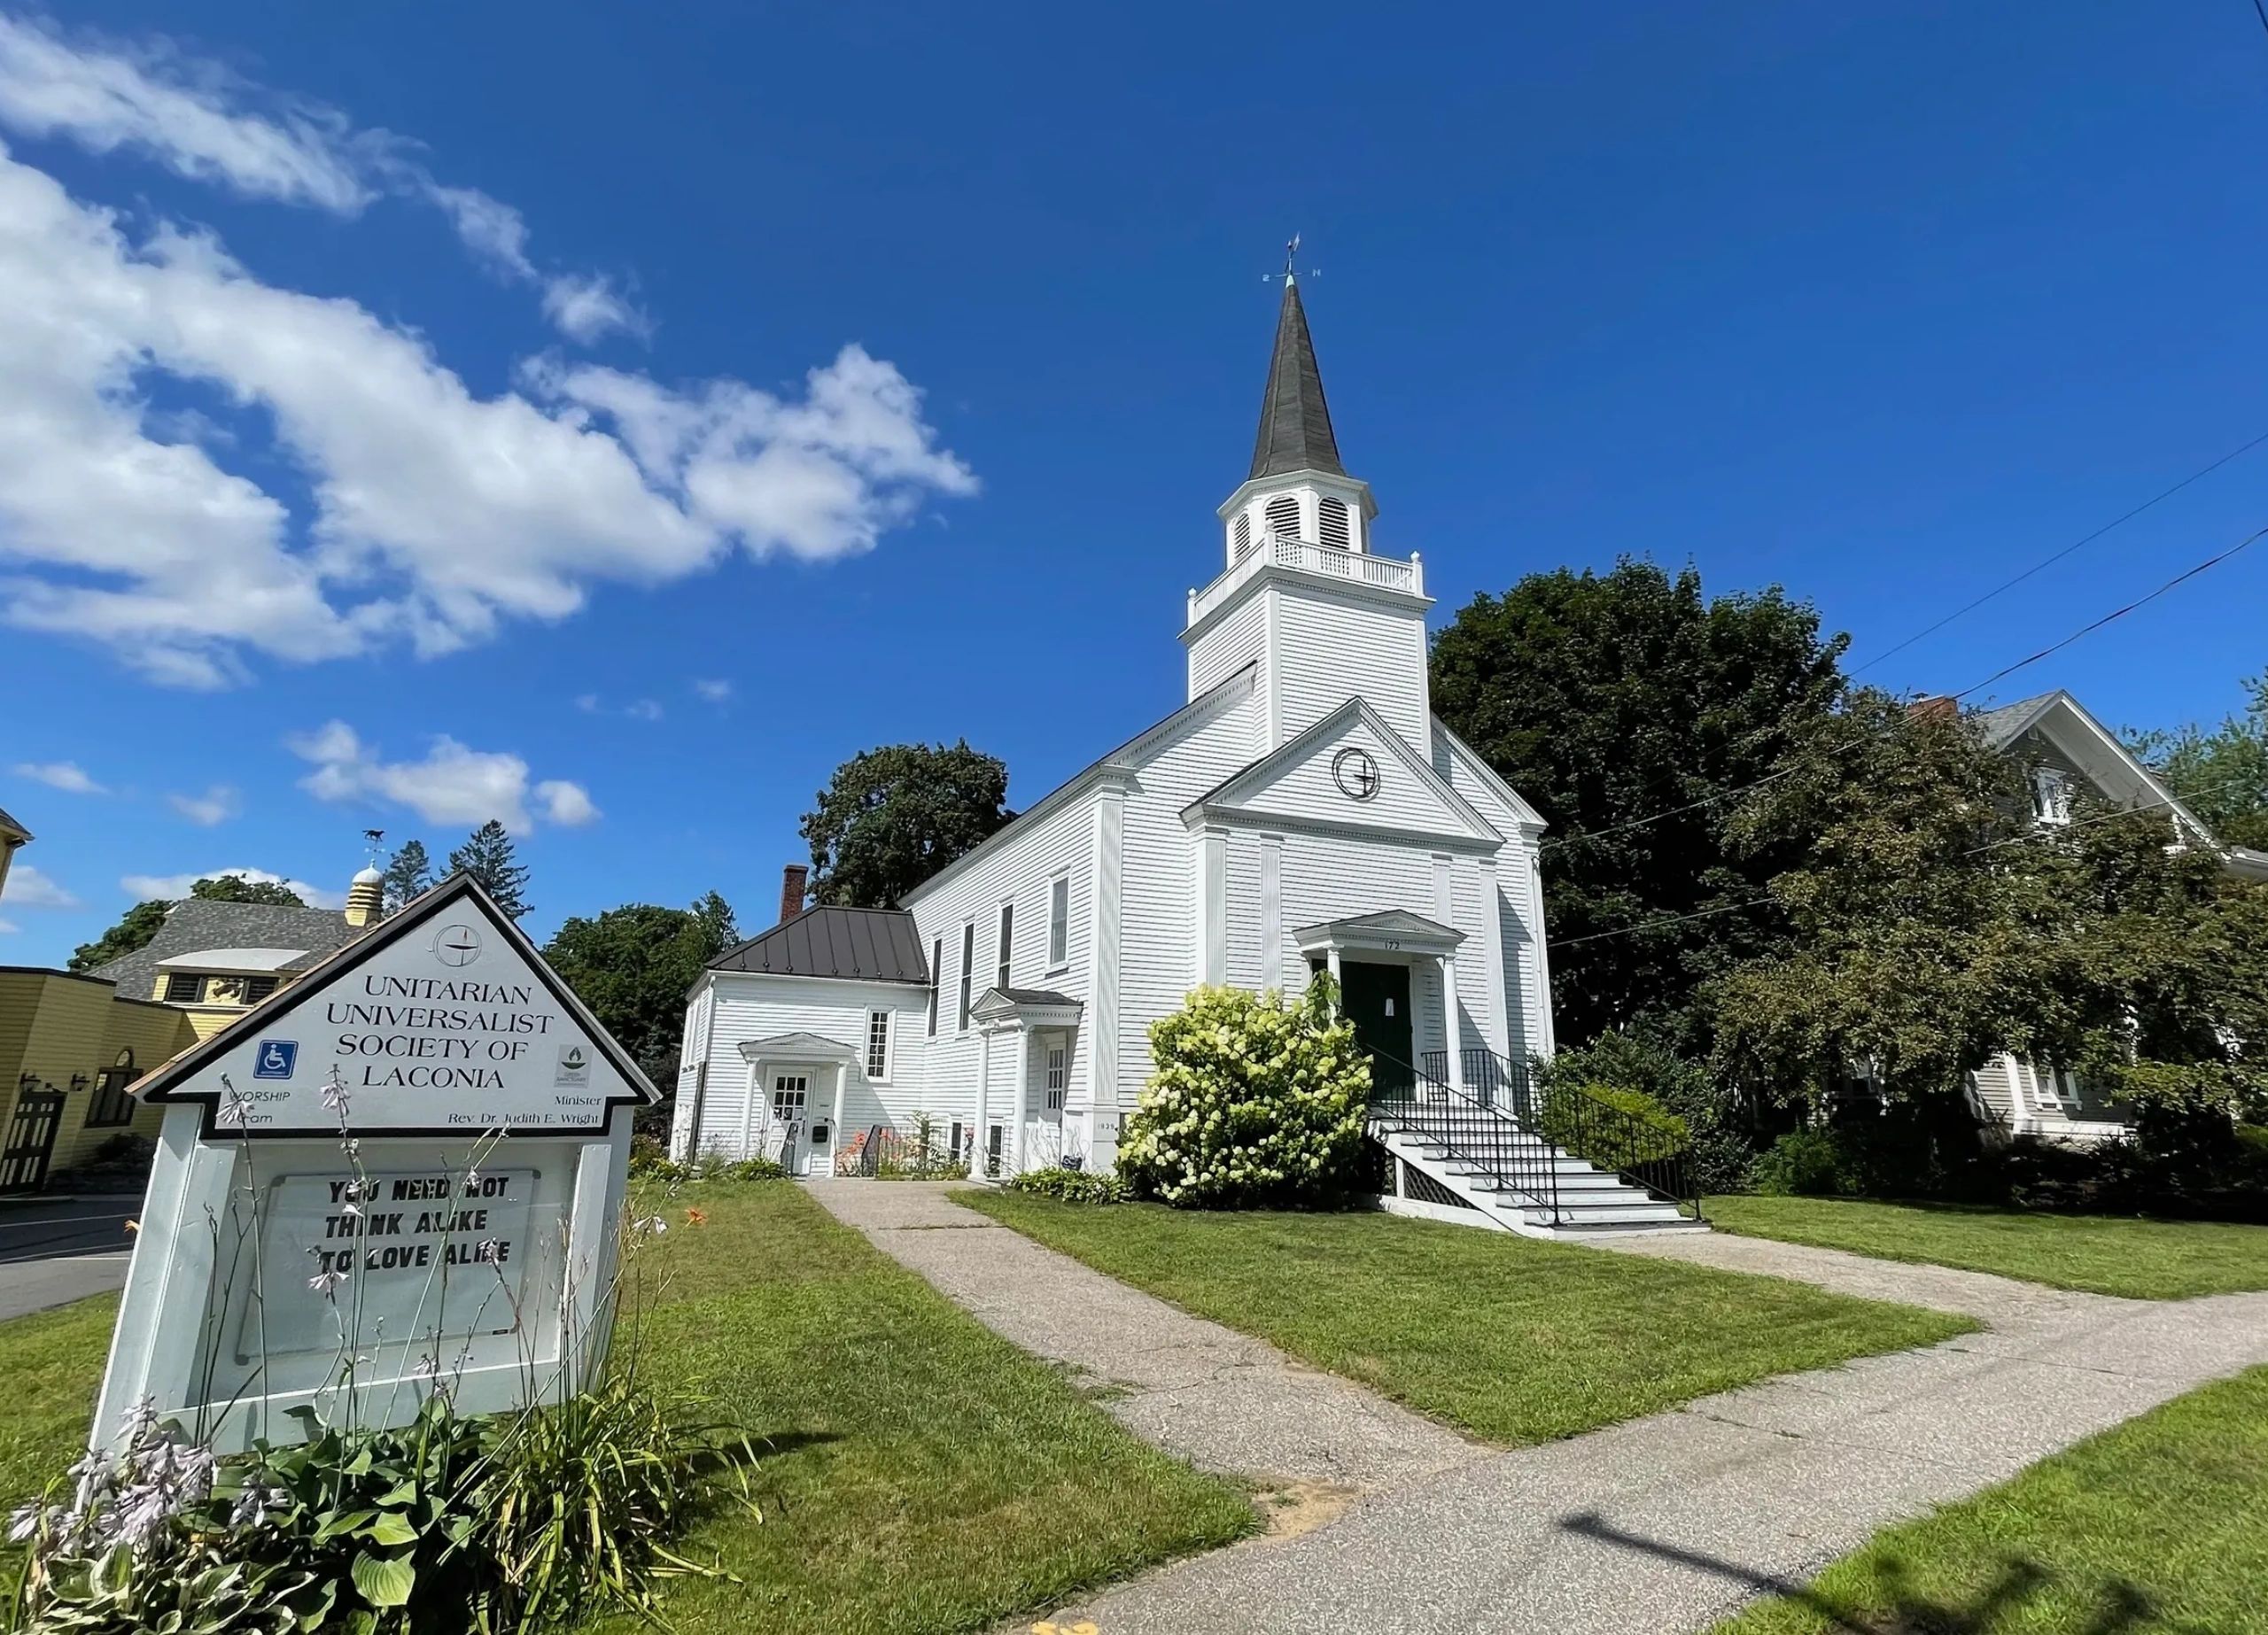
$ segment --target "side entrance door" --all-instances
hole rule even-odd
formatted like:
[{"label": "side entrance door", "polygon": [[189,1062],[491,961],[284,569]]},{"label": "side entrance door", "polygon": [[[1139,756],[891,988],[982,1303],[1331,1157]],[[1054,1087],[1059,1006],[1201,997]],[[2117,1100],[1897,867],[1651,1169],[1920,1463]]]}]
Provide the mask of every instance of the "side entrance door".
[{"label": "side entrance door", "polygon": [[0,1149],[0,1192],[38,1189],[45,1183],[50,1161],[59,1129],[65,1102],[64,1093],[50,1089],[25,1087],[19,1092]]},{"label": "side entrance door", "polygon": [[777,1160],[792,1174],[808,1174],[810,1146],[806,1120],[809,1082],[807,1074],[782,1073],[774,1076],[772,1093],[771,1126],[781,1143]]},{"label": "side entrance door", "polygon": [[1358,1043],[1373,1056],[1373,1081],[1378,1089],[1407,1089],[1414,1065],[1409,965],[1342,961],[1340,1003],[1355,1031]]}]

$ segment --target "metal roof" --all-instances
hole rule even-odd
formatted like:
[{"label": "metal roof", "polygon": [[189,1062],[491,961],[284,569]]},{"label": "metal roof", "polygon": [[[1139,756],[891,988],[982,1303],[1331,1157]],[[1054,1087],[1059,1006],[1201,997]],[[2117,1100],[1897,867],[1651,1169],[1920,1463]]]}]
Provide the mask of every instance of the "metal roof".
[{"label": "metal roof", "polygon": [[804,910],[711,961],[711,970],[907,983],[927,985],[930,980],[913,918],[904,910],[819,905]]},{"label": "metal roof", "polygon": [[1286,278],[1249,480],[1306,469],[1344,477],[1312,342],[1295,281]]}]

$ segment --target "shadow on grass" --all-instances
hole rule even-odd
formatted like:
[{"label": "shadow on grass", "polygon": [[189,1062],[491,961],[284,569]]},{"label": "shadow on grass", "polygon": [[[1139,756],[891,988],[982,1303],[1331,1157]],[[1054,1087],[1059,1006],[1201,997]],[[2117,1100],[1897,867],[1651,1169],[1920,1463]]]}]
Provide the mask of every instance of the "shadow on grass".
[{"label": "shadow on grass", "polygon": [[[1565,1518],[1562,1528],[1581,1537],[1728,1579],[1760,1594],[1779,1595],[1808,1609],[1840,1635],[1996,1635],[2040,1593],[2057,1584],[2054,1572],[2023,1556],[2004,1558],[1995,1577],[1963,1604],[1954,1605],[1931,1598],[1910,1587],[1910,1567],[1896,1556],[1884,1556],[1875,1563],[1879,1592],[1868,1607],[1854,1608],[1830,1601],[1806,1585],[1749,1568],[1735,1561],[1643,1537],[1616,1527],[1591,1511]],[[2211,1635],[2202,1628],[2155,1622],[2156,1606],[2148,1590],[2124,1578],[2112,1578],[2100,1588],[2099,1603],[2085,1624],[2068,1624],[2071,1635],[2128,1635],[2145,1627],[2170,1635]]]}]

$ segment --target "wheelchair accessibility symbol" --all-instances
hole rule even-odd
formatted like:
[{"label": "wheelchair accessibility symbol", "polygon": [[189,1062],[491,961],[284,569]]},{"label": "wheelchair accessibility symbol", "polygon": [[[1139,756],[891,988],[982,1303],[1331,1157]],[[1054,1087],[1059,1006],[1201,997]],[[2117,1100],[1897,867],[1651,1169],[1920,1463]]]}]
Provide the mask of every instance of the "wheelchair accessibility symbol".
[{"label": "wheelchair accessibility symbol", "polygon": [[261,1040],[257,1048],[253,1073],[254,1078],[289,1079],[295,1069],[298,1042],[276,1039]]}]

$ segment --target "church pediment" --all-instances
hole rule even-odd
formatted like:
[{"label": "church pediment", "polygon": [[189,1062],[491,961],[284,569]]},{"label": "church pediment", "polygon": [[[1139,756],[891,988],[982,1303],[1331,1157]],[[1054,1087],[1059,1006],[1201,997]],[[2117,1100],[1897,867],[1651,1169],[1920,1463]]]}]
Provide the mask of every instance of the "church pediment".
[{"label": "church pediment", "polygon": [[1239,771],[1183,810],[1184,823],[1265,820],[1366,829],[1495,846],[1505,839],[1473,806],[1456,793],[1361,698],[1352,700],[1271,753]]}]

